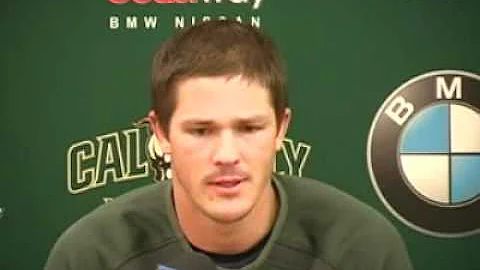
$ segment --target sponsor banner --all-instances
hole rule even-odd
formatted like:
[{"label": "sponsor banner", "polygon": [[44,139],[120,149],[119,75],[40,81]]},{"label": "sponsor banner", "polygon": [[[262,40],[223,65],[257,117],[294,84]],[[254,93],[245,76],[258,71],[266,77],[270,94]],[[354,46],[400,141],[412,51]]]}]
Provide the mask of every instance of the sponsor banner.
[{"label": "sponsor banner", "polygon": [[428,73],[415,77],[402,85],[390,95],[379,110],[372,125],[368,141],[368,163],[371,179],[377,193],[389,210],[407,226],[426,234],[441,237],[457,237],[473,235],[480,232],[480,82],[480,76],[468,72],[455,70],[443,70]]},{"label": "sponsor banner", "polygon": [[144,115],[149,108],[149,78],[152,56],[161,43],[175,32],[206,20],[233,19],[262,29],[276,41],[286,61],[290,102],[293,109],[293,122],[274,165],[275,172],[310,177],[328,183],[370,204],[390,219],[405,240],[415,268],[421,270],[479,270],[479,205],[478,113],[479,48],[478,21],[479,0],[451,1],[336,1],[242,0],[99,0],[92,1],[4,1],[4,23],[0,25],[4,38],[0,52],[4,67],[0,117],[2,121],[0,207],[0,269],[41,269],[54,242],[68,226],[96,207],[138,187],[170,178],[170,158],[160,152],[144,123],[129,124]]},{"label": "sponsor banner", "polygon": [[[178,0],[174,1],[150,0],[108,0],[112,5],[124,5],[124,4],[144,6],[144,5],[152,7],[148,13],[143,13],[140,11],[134,15],[130,14],[119,15],[113,14],[108,16],[106,20],[108,29],[113,31],[126,30],[156,30],[165,27],[172,27],[175,29],[181,29],[205,21],[216,19],[224,20],[227,19],[233,19],[243,23],[247,23],[260,29],[262,21],[259,12],[264,1],[262,0],[232,0],[226,1],[218,0],[214,1],[208,0]],[[167,8],[177,9],[181,7],[182,11],[177,12],[163,16],[152,14],[153,10],[160,8]],[[227,6],[241,11],[233,15],[231,11],[225,12]],[[196,12],[192,15],[191,11],[194,8]],[[119,9],[119,13],[121,7],[114,7]]]}]

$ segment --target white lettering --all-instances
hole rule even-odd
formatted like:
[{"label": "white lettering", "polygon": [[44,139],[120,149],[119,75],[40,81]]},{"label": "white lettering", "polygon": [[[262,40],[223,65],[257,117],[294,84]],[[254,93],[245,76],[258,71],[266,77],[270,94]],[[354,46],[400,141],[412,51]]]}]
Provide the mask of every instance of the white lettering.
[{"label": "white lettering", "polygon": [[115,182],[121,182],[145,177],[149,175],[149,171],[148,160],[144,152],[146,142],[145,140],[149,133],[147,128],[134,128],[98,136],[96,141],[87,140],[74,143],[69,148],[67,152],[67,185],[70,193],[75,194],[106,185],[108,180]]},{"label": "white lettering", "polygon": [[108,176],[111,175],[113,181],[116,181],[120,179],[125,175],[125,171],[123,159],[120,146],[119,133],[112,133],[96,137],[99,144],[98,149],[98,155],[96,171],[96,181],[94,184],[95,187],[104,186],[106,183]]},{"label": "white lettering", "polygon": [[124,130],[123,133],[126,138],[126,159],[127,163],[125,175],[117,181],[133,180],[132,179],[140,178],[148,176],[148,163],[146,159],[141,160],[142,154],[141,149],[145,149],[145,145],[140,142],[144,140],[141,140],[140,129],[135,128],[135,129]]},{"label": "white lettering", "polygon": [[253,27],[260,28],[261,26],[261,17],[259,16],[252,16],[248,18],[248,17],[243,18],[242,16],[228,17],[224,15],[220,15],[215,17],[211,16],[203,15],[205,16],[191,16],[190,18],[185,16],[178,15],[174,17],[174,21],[173,23],[175,28],[178,29],[182,29],[186,27],[194,25],[198,22],[204,21],[208,21],[213,19],[226,20],[227,18],[231,18],[241,23],[243,22],[247,23],[249,20],[249,22]]},{"label": "white lettering", "polygon": [[298,143],[295,148],[295,144],[292,139],[285,138],[282,145],[282,152],[287,163],[288,167],[288,174],[293,175],[302,176],[303,168],[308,157],[311,148],[312,147],[302,142]]},{"label": "white lettering", "polygon": [[155,16],[145,16],[144,19],[144,24],[146,29],[155,29],[157,25],[157,17]]},{"label": "white lettering", "polygon": [[398,96],[392,101],[388,107],[385,112],[392,120],[400,126],[401,126],[407,121],[409,117],[414,111],[414,105],[411,103],[406,101],[402,96]]},{"label": "white lettering", "polygon": [[67,186],[70,193],[75,194],[82,192],[91,188],[90,186],[94,183],[95,175],[95,167],[89,167],[85,165],[90,160],[95,157],[95,149],[94,144],[90,141],[80,141],[70,146],[67,152]]},{"label": "white lettering", "polygon": [[119,27],[119,17],[115,16],[111,16],[109,19],[109,28],[113,30],[118,29]]},{"label": "white lettering", "polygon": [[251,19],[251,25],[257,28],[260,28],[261,24],[261,20],[260,16],[255,16],[257,17],[252,16]]},{"label": "white lettering", "polygon": [[252,8],[255,10],[259,9],[261,5],[263,0],[254,0],[254,3]]},{"label": "white lettering", "polygon": [[183,29],[185,26],[185,17],[181,16],[175,16],[174,23],[174,27],[177,29]]},{"label": "white lettering", "polygon": [[451,85],[448,88],[445,78],[446,77],[440,76],[436,78],[436,98],[439,99],[453,99],[454,93],[456,99],[462,99],[462,82],[461,77],[457,76],[453,78]]},{"label": "white lettering", "polygon": [[134,16],[130,17],[132,16],[127,16],[126,19],[126,28],[129,29],[137,29],[138,27],[138,22],[137,17]]}]

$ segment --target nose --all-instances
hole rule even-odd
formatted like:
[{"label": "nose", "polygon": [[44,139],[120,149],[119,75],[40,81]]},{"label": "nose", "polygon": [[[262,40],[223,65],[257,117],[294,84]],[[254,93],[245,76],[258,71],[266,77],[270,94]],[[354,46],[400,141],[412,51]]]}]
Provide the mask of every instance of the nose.
[{"label": "nose", "polygon": [[219,134],[218,142],[215,149],[213,159],[215,165],[223,166],[228,165],[235,165],[239,163],[239,151],[238,146],[236,142],[235,135],[231,131],[226,131]]}]

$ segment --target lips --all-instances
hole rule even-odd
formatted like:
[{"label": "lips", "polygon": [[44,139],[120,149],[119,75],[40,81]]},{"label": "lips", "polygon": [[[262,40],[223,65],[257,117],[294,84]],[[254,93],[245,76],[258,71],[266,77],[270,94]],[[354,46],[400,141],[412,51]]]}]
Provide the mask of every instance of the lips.
[{"label": "lips", "polygon": [[240,183],[243,180],[219,180],[221,181],[217,181],[213,182],[213,184],[218,186],[226,188],[233,187]]},{"label": "lips", "polygon": [[210,184],[228,187],[230,186],[234,186],[239,183],[245,180],[245,177],[235,176],[221,176],[223,177],[218,177],[211,181]]},{"label": "lips", "polygon": [[209,185],[214,188],[217,193],[221,195],[234,195],[239,193],[241,184],[243,182],[246,180],[246,177],[234,176],[235,177],[227,176],[221,176],[223,177],[218,177],[213,180],[214,181],[209,182]]}]

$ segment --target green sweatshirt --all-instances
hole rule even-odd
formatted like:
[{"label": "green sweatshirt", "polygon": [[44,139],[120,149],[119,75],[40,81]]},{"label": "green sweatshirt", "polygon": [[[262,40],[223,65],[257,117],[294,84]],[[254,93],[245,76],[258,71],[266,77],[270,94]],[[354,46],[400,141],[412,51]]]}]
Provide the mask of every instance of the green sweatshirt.
[{"label": "green sweatshirt", "polygon": [[[276,221],[267,242],[257,259],[242,269],[279,270],[407,270],[412,269],[405,247],[397,231],[386,219],[373,209],[349,195],[316,180],[286,176],[273,175],[273,183],[279,197],[279,210]],[[155,270],[166,269],[189,270],[164,267],[174,258],[194,251],[184,237],[177,221],[172,203],[172,186],[170,180],[146,186],[123,195],[93,211],[76,222],[61,236],[50,253],[44,270]]]}]

